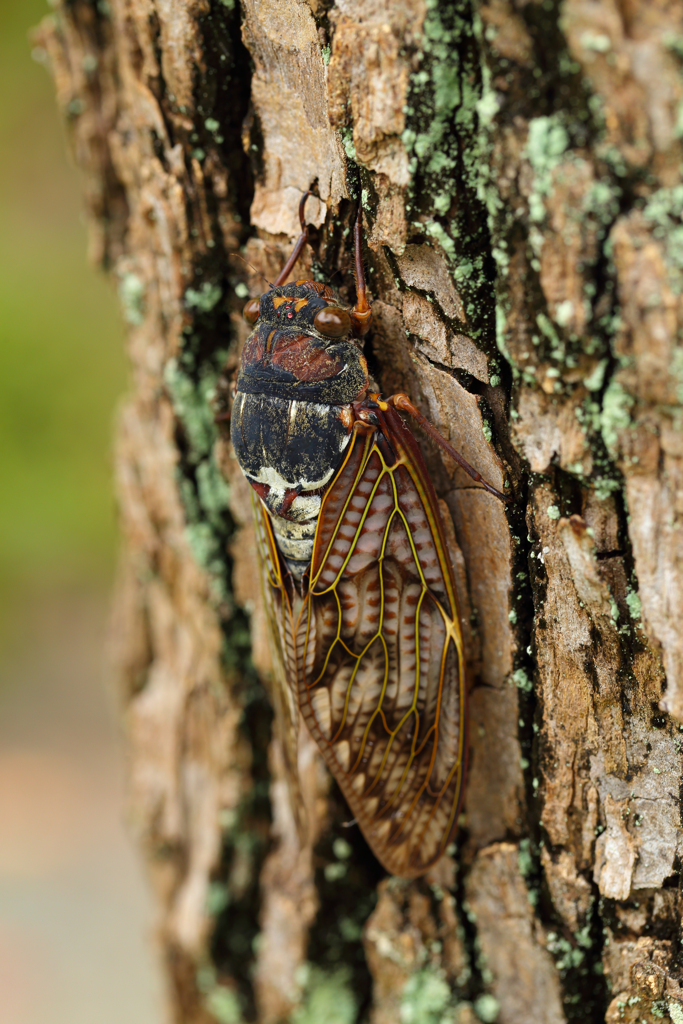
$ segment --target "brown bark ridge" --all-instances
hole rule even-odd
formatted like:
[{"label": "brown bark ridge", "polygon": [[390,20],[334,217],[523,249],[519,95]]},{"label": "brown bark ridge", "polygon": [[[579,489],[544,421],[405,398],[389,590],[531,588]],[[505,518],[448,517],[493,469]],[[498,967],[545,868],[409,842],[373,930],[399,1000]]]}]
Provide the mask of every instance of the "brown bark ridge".
[{"label": "brown bark ridge", "polygon": [[[528,1024],[683,1021],[680,870],[683,689],[683,223],[683,7],[675,0],[241,0],[59,0],[41,30],[84,185],[94,256],[117,280],[128,325],[132,386],[118,429],[117,472],[124,541],[115,627],[130,778],[130,818],[156,890],[170,1019],[179,1022],[421,1022]],[[458,849],[422,881],[383,878],[309,741],[299,749],[300,786],[311,829],[302,847],[287,799],[285,761],[266,700],[269,666],[245,485],[213,413],[223,407],[244,331],[240,306],[280,267],[297,231],[297,199],[311,187],[312,244],[297,273],[329,279],[353,296],[350,229],[357,201],[363,201],[374,324],[367,355],[385,393],[406,389],[429,418],[496,487],[507,479],[514,498],[507,511],[424,442],[425,456],[448,517],[469,617],[468,642],[472,684],[471,771]],[[254,271],[232,254],[241,247]]]}]

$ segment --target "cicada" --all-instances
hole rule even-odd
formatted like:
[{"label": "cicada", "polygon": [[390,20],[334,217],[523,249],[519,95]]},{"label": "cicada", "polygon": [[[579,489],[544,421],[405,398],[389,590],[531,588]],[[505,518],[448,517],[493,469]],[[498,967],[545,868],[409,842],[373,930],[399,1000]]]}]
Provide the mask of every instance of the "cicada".
[{"label": "cicada", "polygon": [[300,203],[301,235],[277,280],[257,299],[248,300],[243,315],[253,328],[242,353],[231,417],[231,440],[241,468],[252,487],[257,543],[283,717],[292,742],[301,715],[375,855],[390,873],[407,878],[421,876],[443,855],[457,827],[467,763],[467,694],[465,659],[454,576],[438,501],[418,445],[402,414],[412,417],[477,481],[504,500],[423,417],[404,393],[383,399],[371,383],[360,344],[372,321],[362,262],[360,208],[355,225],[356,304],[346,309],[329,286],[309,279],[285,284],[308,238],[304,209],[307,192]]}]

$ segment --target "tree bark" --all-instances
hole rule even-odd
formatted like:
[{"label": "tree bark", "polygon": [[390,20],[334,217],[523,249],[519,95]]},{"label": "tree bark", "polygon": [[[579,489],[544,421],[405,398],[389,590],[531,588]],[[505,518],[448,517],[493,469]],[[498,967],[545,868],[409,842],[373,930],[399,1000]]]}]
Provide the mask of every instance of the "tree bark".
[{"label": "tree bark", "polygon": [[[41,30],[84,184],[94,257],[117,280],[128,328],[132,389],[120,418],[116,461],[123,541],[114,630],[128,753],[131,821],[155,888],[171,1019],[180,1022],[498,1022],[505,1024],[683,1020],[680,871],[683,690],[683,365],[682,6],[674,0],[364,0],[107,0],[60,0]],[[496,487],[507,477],[513,499],[506,510],[425,442],[423,450],[459,550],[457,569],[467,610],[471,700],[471,770],[457,850],[420,882],[384,878],[306,737],[298,768],[312,835],[302,848],[286,797],[285,762],[266,696],[269,666],[247,491],[215,412],[223,408],[245,333],[240,307],[280,269],[297,233],[297,200],[310,187],[320,196],[306,210],[316,229],[295,276],[329,279],[353,299],[351,227],[358,199],[363,203],[374,327],[367,349],[372,372],[387,395],[401,389]]]}]

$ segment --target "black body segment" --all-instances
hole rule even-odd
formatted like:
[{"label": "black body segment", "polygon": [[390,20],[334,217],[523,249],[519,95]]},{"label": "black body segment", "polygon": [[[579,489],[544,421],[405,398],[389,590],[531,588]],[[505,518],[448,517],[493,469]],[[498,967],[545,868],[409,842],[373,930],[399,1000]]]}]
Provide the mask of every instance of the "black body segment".
[{"label": "black body segment", "polygon": [[[307,522],[318,515],[322,492],[339,466],[349,440],[353,418],[350,404],[368,391],[367,365],[355,341],[325,336],[316,325],[330,323],[336,333],[342,314],[350,322],[349,313],[336,304],[331,289],[309,281],[277,287],[260,297],[256,324],[244,347],[231,420],[231,437],[241,469],[271,513],[296,522]],[[296,563],[304,559],[290,554]]]},{"label": "black body segment", "polygon": [[[304,521],[317,515],[320,505],[320,494],[340,464],[350,439],[348,424],[342,418],[345,410],[350,417],[350,407],[332,406],[308,402],[287,401],[270,395],[245,394],[237,391],[231,419],[231,439],[241,468],[252,485],[271,511],[298,521]],[[316,501],[305,505],[306,492],[318,492]],[[296,492],[287,506],[282,504],[289,499],[291,490]]]}]

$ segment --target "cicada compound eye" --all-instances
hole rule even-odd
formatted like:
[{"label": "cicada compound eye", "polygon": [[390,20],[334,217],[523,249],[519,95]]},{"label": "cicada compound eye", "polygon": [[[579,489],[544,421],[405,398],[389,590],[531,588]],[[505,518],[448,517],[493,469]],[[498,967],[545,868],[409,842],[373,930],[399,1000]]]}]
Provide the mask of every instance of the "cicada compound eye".
[{"label": "cicada compound eye", "polygon": [[260,310],[260,298],[251,298],[245,305],[243,309],[243,317],[251,324],[255,323],[259,316]]},{"label": "cicada compound eye", "polygon": [[328,337],[337,338],[341,337],[349,333],[351,326],[351,322],[349,314],[344,310],[338,307],[333,307],[329,306],[324,308],[317,313],[314,319],[314,326],[320,333]]}]

